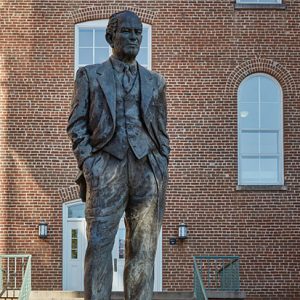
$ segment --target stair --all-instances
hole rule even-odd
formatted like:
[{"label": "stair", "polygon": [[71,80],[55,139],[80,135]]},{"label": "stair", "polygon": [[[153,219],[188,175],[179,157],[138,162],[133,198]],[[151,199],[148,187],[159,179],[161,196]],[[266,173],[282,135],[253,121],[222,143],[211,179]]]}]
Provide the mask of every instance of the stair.
[{"label": "stair", "polygon": [[[55,291],[32,291],[29,300],[83,300],[83,292]],[[193,293],[194,292],[155,292],[153,298],[153,300],[194,300]],[[113,292],[112,295],[112,299],[110,300],[123,300],[123,293],[121,292]]]},{"label": "stair", "polygon": [[218,299],[227,300],[242,300],[246,298],[246,296],[245,292],[241,291],[219,291],[207,290],[206,293],[209,300],[220,300]]},{"label": "stair", "polygon": [[[83,300],[84,298],[83,292],[61,291],[32,291],[29,300]],[[195,300],[194,295],[193,297],[193,292],[184,291],[180,292],[155,292],[152,300]],[[209,300],[242,300],[246,298],[245,292],[218,291],[208,290],[207,295]],[[112,300],[123,300],[123,292],[112,292]]]}]

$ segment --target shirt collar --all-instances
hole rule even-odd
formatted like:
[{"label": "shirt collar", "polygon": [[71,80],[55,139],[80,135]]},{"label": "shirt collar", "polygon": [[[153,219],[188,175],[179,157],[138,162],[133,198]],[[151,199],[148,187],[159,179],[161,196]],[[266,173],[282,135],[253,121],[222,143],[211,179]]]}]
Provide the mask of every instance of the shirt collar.
[{"label": "shirt collar", "polygon": [[137,62],[135,61],[131,64],[126,64],[118,59],[112,55],[110,58],[111,62],[113,67],[117,72],[122,73],[124,72],[124,69],[126,65],[129,66],[130,72],[134,75],[136,74],[137,70]]}]

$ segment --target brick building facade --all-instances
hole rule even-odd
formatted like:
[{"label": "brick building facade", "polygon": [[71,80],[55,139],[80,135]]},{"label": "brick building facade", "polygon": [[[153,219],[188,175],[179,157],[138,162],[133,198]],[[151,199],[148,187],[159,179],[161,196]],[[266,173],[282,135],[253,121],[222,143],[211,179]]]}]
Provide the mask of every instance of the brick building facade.
[{"label": "brick building facade", "polygon": [[[247,299],[300,299],[299,207],[300,177],[299,138],[300,38],[300,1],[286,0],[281,4],[256,6],[238,5],[232,0],[215,0],[101,1],[85,0],[54,1],[2,0],[0,4],[0,167],[0,253],[28,253],[33,255],[33,289],[62,290],[62,218],[62,204],[79,197],[73,181],[76,174],[76,164],[66,132],[74,75],[74,28],[77,23],[94,20],[106,19],[115,11],[130,9],[138,13],[144,23],[150,24],[152,29],[152,69],[164,75],[168,86],[168,127],[172,150],[169,171],[170,177],[163,231],[163,258],[162,281],[164,290],[191,290],[193,285],[193,255],[239,255],[241,260],[241,287],[247,294]],[[284,183],[276,185],[238,185],[238,130],[237,95],[239,86],[246,77],[256,73],[269,75],[277,80],[282,89],[283,117]],[[173,246],[169,245],[169,238],[177,235],[178,225],[183,221],[189,226],[188,239]],[[38,239],[37,226],[43,218],[49,223],[49,237],[45,240]]]}]

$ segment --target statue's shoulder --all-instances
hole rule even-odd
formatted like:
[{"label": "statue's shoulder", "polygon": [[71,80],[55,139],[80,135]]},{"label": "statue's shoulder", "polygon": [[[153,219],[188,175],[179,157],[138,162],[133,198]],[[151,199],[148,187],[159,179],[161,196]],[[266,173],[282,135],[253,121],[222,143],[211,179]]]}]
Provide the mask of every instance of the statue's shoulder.
[{"label": "statue's shoulder", "polygon": [[97,73],[102,73],[105,69],[110,68],[111,68],[111,64],[109,60],[108,60],[104,62],[99,64],[95,64],[87,65],[83,67],[82,67],[85,71],[89,77],[93,77],[96,76]]},{"label": "statue's shoulder", "polygon": [[154,83],[160,88],[160,87],[164,87],[166,83],[165,78],[160,73],[153,71],[147,69],[141,66],[141,67],[144,71],[145,72],[149,74],[149,76],[153,78],[154,79]]},{"label": "statue's shoulder", "polygon": [[161,74],[154,71],[151,71],[152,74],[155,79],[157,85],[159,90],[163,89],[166,85],[166,83],[165,78]]},{"label": "statue's shoulder", "polygon": [[101,64],[90,64],[92,65],[87,65],[83,67],[86,71],[87,73],[91,73],[96,72],[98,68],[99,68]]},{"label": "statue's shoulder", "polygon": [[159,85],[164,84],[165,84],[165,79],[163,75],[157,72],[153,71],[149,71],[159,84]]},{"label": "statue's shoulder", "polygon": [[159,87],[164,87],[166,85],[166,81],[163,75],[159,73],[155,72],[154,72],[156,75],[157,80]]}]

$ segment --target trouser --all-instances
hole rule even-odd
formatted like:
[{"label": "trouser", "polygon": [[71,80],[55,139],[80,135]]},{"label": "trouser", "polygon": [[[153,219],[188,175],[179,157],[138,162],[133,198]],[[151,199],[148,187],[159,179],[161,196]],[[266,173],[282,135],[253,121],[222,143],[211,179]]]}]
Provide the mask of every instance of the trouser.
[{"label": "trouser", "polygon": [[138,161],[129,149],[127,156],[121,161],[103,151],[96,154],[89,169],[83,171],[87,182],[86,216],[87,226],[87,236],[88,244],[85,259],[85,273],[84,278],[85,300],[111,300],[111,295],[113,271],[112,266],[112,252],[115,236],[118,230],[120,220],[125,211],[126,236],[124,280],[124,292],[126,300],[151,300],[153,292],[154,262],[158,237],[160,231],[162,219],[159,215],[161,205],[158,201],[164,201],[159,192],[164,180],[162,176],[154,176],[156,172],[146,156]]}]

